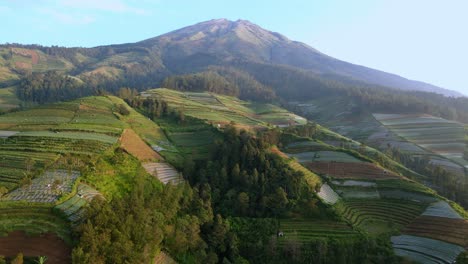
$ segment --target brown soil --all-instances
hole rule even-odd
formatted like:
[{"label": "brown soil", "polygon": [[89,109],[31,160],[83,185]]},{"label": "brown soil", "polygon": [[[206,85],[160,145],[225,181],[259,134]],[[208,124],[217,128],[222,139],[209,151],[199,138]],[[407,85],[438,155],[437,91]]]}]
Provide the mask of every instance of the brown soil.
[{"label": "brown soil", "polygon": [[463,219],[455,219],[442,217],[428,216],[420,216],[413,221],[405,230],[404,233],[412,235],[425,237],[439,240],[455,244],[468,248],[468,221]]},{"label": "brown soil", "polygon": [[163,158],[143,141],[132,129],[125,129],[120,139],[121,143],[121,147],[126,151],[137,158],[141,161],[156,160],[162,160]]},{"label": "brown soil", "polygon": [[402,178],[394,173],[390,171],[385,170],[371,163],[362,163],[330,162],[310,162],[303,164],[308,168],[317,173],[322,174],[326,174],[334,178],[345,179],[367,179],[372,180],[387,179]]},{"label": "brown soil", "polygon": [[65,242],[55,235],[50,233],[37,236],[27,236],[23,231],[14,231],[6,237],[0,237],[0,255],[8,257],[14,257],[21,252],[25,256],[35,257],[38,256],[47,256],[47,264],[67,264],[71,263],[71,249],[65,243]]},{"label": "brown soil", "polygon": [[36,51],[24,49],[17,49],[13,48],[12,50],[14,54],[20,55],[26,57],[30,57],[33,65],[37,64],[39,61],[39,56]]}]

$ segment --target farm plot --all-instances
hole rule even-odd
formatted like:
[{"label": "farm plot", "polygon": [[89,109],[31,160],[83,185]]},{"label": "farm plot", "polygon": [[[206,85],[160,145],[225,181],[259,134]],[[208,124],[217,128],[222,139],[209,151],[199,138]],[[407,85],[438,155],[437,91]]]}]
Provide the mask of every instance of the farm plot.
[{"label": "farm plot", "polygon": [[0,123],[5,124],[11,124],[16,125],[14,130],[24,131],[24,125],[45,125],[50,126],[71,121],[75,114],[75,109],[73,109],[73,105],[70,106],[65,104],[57,104],[53,105],[45,106],[29,110],[22,111],[10,113],[0,116]]},{"label": "farm plot", "polygon": [[300,171],[304,173],[305,180],[306,180],[309,185],[314,187],[314,188],[321,183],[321,178],[316,174],[312,172],[303,166],[299,163],[295,161],[291,161],[288,163],[291,168],[297,171]]},{"label": "farm plot", "polygon": [[363,162],[304,162],[304,165],[308,168],[317,173],[327,175],[333,178],[338,179],[374,180],[393,179],[402,178],[391,171],[388,171],[371,163]]},{"label": "farm plot", "polygon": [[56,206],[56,208],[62,211],[73,224],[77,224],[83,219],[84,215],[83,208],[89,204],[95,197],[99,197],[103,198],[102,194],[97,191],[97,190],[86,184],[80,183],[77,188],[77,193],[66,201]]},{"label": "farm plot", "polygon": [[363,187],[335,186],[334,188],[335,192],[345,199],[376,199],[380,198],[380,194],[376,188],[368,187]]},{"label": "farm plot", "polygon": [[22,252],[24,256],[47,256],[47,263],[55,263],[62,264],[71,263],[71,249],[65,242],[54,234],[48,233],[36,236],[32,236],[20,231],[16,231],[9,234],[5,237],[0,237],[0,255],[13,258],[20,252]]},{"label": "farm plot", "polygon": [[429,203],[437,201],[437,198],[432,195],[427,194],[425,193],[413,192],[397,189],[392,189],[382,188],[378,190],[378,191],[381,197],[384,198],[397,199],[408,200],[418,202]]},{"label": "farm plot", "polygon": [[340,198],[336,192],[326,183],[324,183],[321,187],[319,192],[317,194],[323,201],[329,204],[335,204],[339,199]]},{"label": "farm plot", "polygon": [[406,234],[434,239],[450,243],[459,245],[463,247],[468,248],[468,221],[463,219],[459,219],[451,218],[430,216],[422,215],[414,220],[411,224],[407,226],[403,232]]},{"label": "farm plot", "polygon": [[464,251],[463,247],[449,243],[437,240],[421,237],[409,235],[392,236],[391,239],[392,245],[396,254],[414,261],[422,263],[445,263],[449,264],[454,262],[458,255]]},{"label": "farm plot", "polygon": [[121,147],[126,151],[136,157],[141,161],[152,160],[160,160],[163,158],[157,153],[149,146],[131,129],[125,129],[120,139],[121,143]]},{"label": "farm plot", "polygon": [[284,148],[286,152],[291,153],[298,153],[312,151],[318,151],[329,150],[331,147],[319,142],[313,141],[308,141],[310,140],[306,141],[303,141],[293,142],[289,144]]},{"label": "farm plot", "polygon": [[7,139],[2,143],[0,143],[0,151],[6,151],[39,152],[63,154],[69,153],[72,154],[80,154],[89,155],[101,153],[109,148],[112,144],[107,143],[102,141],[85,139],[86,135],[81,135],[83,139],[76,139],[56,137],[50,137],[30,136],[27,135],[23,136],[14,136]]},{"label": "farm plot", "polygon": [[427,208],[423,213],[422,215],[427,216],[442,217],[446,218],[459,219],[463,219],[447,202],[443,201],[439,201],[434,203],[427,207]]},{"label": "farm plot", "polygon": [[367,200],[363,199],[357,200],[347,200],[342,202],[338,207],[344,217],[353,225],[361,228],[371,233],[375,233],[377,234],[390,231],[395,228],[399,229],[407,225],[422,213],[426,205],[421,203],[411,202],[409,201],[403,202],[399,200],[378,199]]},{"label": "farm plot", "polygon": [[374,114],[374,117],[386,127],[393,132],[411,142],[415,143],[423,148],[433,152],[447,157],[448,158],[457,157],[462,158],[465,146],[463,125],[457,122],[447,120],[427,115],[398,115]]},{"label": "farm plot", "polygon": [[70,193],[75,180],[79,177],[80,173],[76,171],[58,170],[50,170],[52,171],[47,171],[42,175],[32,180],[32,183],[28,186],[23,186],[7,194],[2,200],[21,201],[51,203],[55,202],[62,194]]},{"label": "farm plot", "polygon": [[51,232],[56,234],[61,238],[67,241],[70,239],[70,227],[68,222],[61,217],[54,214],[52,208],[49,206],[42,206],[45,204],[38,205],[32,204],[10,203],[6,205],[4,203],[0,209],[0,234],[5,235],[16,230],[21,230],[29,234],[42,234]]},{"label": "farm plot", "polygon": [[314,152],[307,152],[288,154],[292,157],[296,158],[300,162],[327,162],[331,161],[336,162],[359,163],[363,162],[362,161],[348,154],[343,152],[329,151],[316,151]]},{"label": "farm plot", "polygon": [[322,238],[351,238],[356,237],[360,234],[358,232],[353,230],[349,225],[344,222],[328,221],[324,221],[308,219],[281,219],[280,224],[279,231],[283,233],[283,237],[278,237],[278,242],[283,243],[289,240],[295,241],[301,243],[306,243],[315,239]]},{"label": "farm plot", "polygon": [[143,163],[142,165],[148,173],[158,178],[161,182],[165,184],[169,183],[176,184],[183,182],[183,178],[182,177],[175,168],[166,163],[161,162],[159,163]]},{"label": "farm plot", "polygon": [[349,180],[339,181],[335,180],[331,182],[333,183],[333,184],[338,186],[355,187],[375,187],[378,185],[374,182],[362,181]]},{"label": "farm plot", "polygon": [[27,175],[33,172],[39,168],[44,168],[47,164],[51,164],[57,159],[58,155],[51,153],[35,153],[32,156],[30,152],[10,151],[0,151],[0,185],[7,187],[8,189],[12,189],[17,186],[22,179]]}]

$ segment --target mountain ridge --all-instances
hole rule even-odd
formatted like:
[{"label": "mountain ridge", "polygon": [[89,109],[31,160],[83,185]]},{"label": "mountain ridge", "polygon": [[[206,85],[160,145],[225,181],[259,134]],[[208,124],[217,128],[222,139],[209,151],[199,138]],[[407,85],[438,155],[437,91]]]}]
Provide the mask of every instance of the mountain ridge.
[{"label": "mountain ridge", "polygon": [[[332,79],[338,77],[348,83],[356,81],[378,86],[389,87],[404,90],[432,92],[455,97],[463,97],[461,93],[423,82],[410,80],[398,75],[343,61],[327,55],[304,43],[292,40],[281,34],[267,30],[247,20],[232,21],[225,19],[213,19],[178,29],[158,36],[137,42],[93,47],[94,48],[73,48],[45,47],[32,45],[23,47],[35,47],[46,53],[43,57],[37,55],[40,65],[41,59],[47,64],[52,60],[58,59],[63,65],[54,69],[70,71],[75,75],[106,71],[99,67],[111,67],[109,75],[118,75],[118,70],[125,71],[124,76],[128,77],[127,71],[144,72],[139,68],[144,67],[149,74],[161,76],[158,78],[154,77],[155,82],[161,80],[170,75],[188,73],[214,65],[219,66],[228,65],[234,61],[243,61],[276,65],[285,65],[300,69],[325,78]],[[18,60],[7,60],[8,53],[13,54],[12,51],[0,51],[5,60],[0,62],[0,69],[18,79],[21,75],[20,70],[35,71],[34,62],[24,61],[24,54],[17,53]],[[183,68],[182,64],[193,65],[198,67]],[[6,80],[0,74],[0,82]],[[1,45],[6,48],[16,45]],[[53,52],[54,48],[60,52]],[[43,71],[44,67],[37,70]],[[50,71],[50,66],[45,68]]]}]

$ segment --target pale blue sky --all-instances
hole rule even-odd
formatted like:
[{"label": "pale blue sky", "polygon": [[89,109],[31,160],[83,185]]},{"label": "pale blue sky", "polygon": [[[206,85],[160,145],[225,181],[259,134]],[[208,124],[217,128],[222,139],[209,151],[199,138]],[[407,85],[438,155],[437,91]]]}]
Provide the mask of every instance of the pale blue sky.
[{"label": "pale blue sky", "polygon": [[447,88],[460,91],[468,95],[468,32],[468,1],[462,0],[292,0],[285,1],[247,0],[226,1],[218,0],[13,0],[0,0],[0,16],[3,22],[0,28],[0,43],[11,42],[66,46],[82,46],[86,47],[109,44],[133,42],[156,36],[178,28],[214,18],[247,19],[267,29],[281,33],[294,40],[304,42],[329,55],[343,60],[401,75],[408,78],[427,82]]}]

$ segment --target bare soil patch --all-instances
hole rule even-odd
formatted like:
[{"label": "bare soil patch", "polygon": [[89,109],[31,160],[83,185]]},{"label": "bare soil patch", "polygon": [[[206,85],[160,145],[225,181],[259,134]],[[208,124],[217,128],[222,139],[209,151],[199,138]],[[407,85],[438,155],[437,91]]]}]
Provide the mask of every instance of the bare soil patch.
[{"label": "bare soil patch", "polygon": [[15,257],[20,251],[25,256],[35,257],[38,256],[47,256],[47,264],[67,264],[71,263],[71,250],[64,241],[54,234],[49,233],[37,236],[29,236],[21,231],[14,231],[6,237],[0,237],[0,255],[8,257]]},{"label": "bare soil patch", "polygon": [[121,147],[126,151],[137,158],[141,161],[163,160],[163,158],[143,141],[132,129],[125,129],[120,139],[121,143]]},{"label": "bare soil patch", "polygon": [[308,168],[317,173],[322,174],[326,174],[333,178],[344,179],[366,179],[370,180],[389,179],[402,178],[395,173],[381,168],[371,163],[367,163],[363,162],[362,163],[338,162],[309,162],[304,164]]}]

